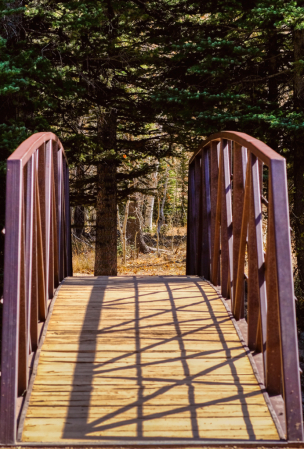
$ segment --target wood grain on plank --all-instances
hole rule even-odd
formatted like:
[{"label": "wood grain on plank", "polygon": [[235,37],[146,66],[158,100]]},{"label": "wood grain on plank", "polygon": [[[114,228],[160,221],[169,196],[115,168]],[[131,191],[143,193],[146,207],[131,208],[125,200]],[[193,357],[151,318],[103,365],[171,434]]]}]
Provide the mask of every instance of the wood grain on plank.
[{"label": "wood grain on plank", "polygon": [[136,442],[148,439],[184,439],[188,440],[209,439],[278,440],[279,436],[249,361],[227,312],[217,294],[209,284],[194,276],[122,277],[78,277],[65,280],[60,290],[42,349],[37,373],[25,421],[22,440],[26,442],[60,442],[121,441],[125,439]]}]

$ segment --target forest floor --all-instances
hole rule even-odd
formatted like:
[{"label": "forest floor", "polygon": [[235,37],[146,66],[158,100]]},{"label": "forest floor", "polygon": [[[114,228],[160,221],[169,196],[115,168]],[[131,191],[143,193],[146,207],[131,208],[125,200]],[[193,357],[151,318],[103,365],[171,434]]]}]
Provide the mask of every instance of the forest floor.
[{"label": "forest floor", "polygon": [[162,254],[158,257],[156,253],[144,254],[139,254],[138,259],[128,259],[125,265],[121,261],[118,265],[118,275],[149,275],[153,276],[162,275],[186,275],[186,266],[185,251],[180,250],[177,254]]},{"label": "forest floor", "polygon": [[[186,275],[186,228],[174,228],[161,237],[159,247],[160,251],[158,256],[156,249],[156,235],[145,234],[146,243],[155,249],[148,254],[137,254],[128,247],[126,263],[123,263],[123,259],[121,255],[118,256],[118,275],[149,275],[153,276],[162,275]],[[94,275],[94,248],[90,246],[85,246],[73,245],[73,270],[74,276],[81,275]]]}]

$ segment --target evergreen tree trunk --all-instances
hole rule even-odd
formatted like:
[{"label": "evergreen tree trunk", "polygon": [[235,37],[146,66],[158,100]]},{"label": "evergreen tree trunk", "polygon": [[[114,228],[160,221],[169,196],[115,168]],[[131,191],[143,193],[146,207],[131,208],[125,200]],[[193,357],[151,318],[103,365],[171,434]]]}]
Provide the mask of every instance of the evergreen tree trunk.
[{"label": "evergreen tree trunk", "polygon": [[[106,275],[113,276],[117,276],[117,182],[116,177],[117,169],[115,159],[109,154],[108,158],[102,161],[97,164],[97,191],[96,214],[96,236],[94,276],[100,276]],[[103,151],[116,150],[116,113],[112,110],[109,114],[105,114],[102,121],[100,134]]]},{"label": "evergreen tree trunk", "polygon": [[84,206],[76,206],[74,210],[74,224],[75,234],[79,239],[83,234],[84,230],[84,226],[85,222],[84,217],[85,215]]},{"label": "evergreen tree trunk", "polygon": [[[304,137],[303,132],[296,131],[294,138],[294,146],[293,150],[294,158],[293,164],[294,176],[294,204],[293,208],[294,214],[294,224],[297,261],[297,265],[301,289],[304,293],[304,178],[303,174],[304,162],[304,149],[303,151]],[[302,65],[296,63],[304,57],[304,30],[294,30],[294,57],[295,61],[294,82],[294,103],[295,111],[303,112],[304,107],[304,71]]]}]

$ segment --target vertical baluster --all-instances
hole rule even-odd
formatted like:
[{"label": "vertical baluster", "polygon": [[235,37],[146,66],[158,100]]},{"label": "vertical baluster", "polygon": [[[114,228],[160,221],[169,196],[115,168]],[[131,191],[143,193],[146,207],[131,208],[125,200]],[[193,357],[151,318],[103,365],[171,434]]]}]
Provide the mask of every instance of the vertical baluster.
[{"label": "vertical baluster", "polygon": [[252,173],[252,183],[253,199],[254,215],[256,238],[257,265],[258,269],[258,281],[259,315],[259,320],[260,326],[258,326],[257,332],[259,332],[261,340],[261,351],[263,352],[264,372],[266,376],[266,341],[267,323],[266,319],[267,313],[267,306],[266,289],[264,260],[263,245],[262,222],[261,193],[260,188],[260,179],[258,159],[253,155],[251,155]]},{"label": "vertical baluster", "polygon": [[195,209],[195,182],[194,178],[195,176],[195,172],[194,161],[189,165],[188,184],[188,215],[187,224],[188,228],[187,235],[187,256],[186,275],[195,275],[195,257],[196,251],[195,242],[195,219],[197,211]]},{"label": "vertical baluster", "polygon": [[53,202],[52,200],[53,208],[53,216],[54,238],[54,249],[53,247],[54,255],[54,288],[57,288],[60,282],[59,277],[59,251],[60,241],[58,233],[58,229],[59,225],[58,220],[58,144],[54,142],[53,145],[53,181],[52,179],[53,187]]},{"label": "vertical baluster", "polygon": [[272,160],[270,168],[271,176],[271,186],[273,206],[273,214],[275,226],[275,241],[277,276],[280,318],[280,332],[282,353],[283,375],[283,388],[285,404],[287,436],[288,440],[293,441],[303,441],[302,405],[301,390],[299,374],[299,367],[296,320],[291,257],[290,225],[289,221],[288,198],[286,167],[286,160]]},{"label": "vertical baluster", "polygon": [[[244,176],[242,181],[246,179],[245,189],[244,196],[242,203],[243,204],[242,209],[241,229],[238,246],[238,251],[235,252],[235,257],[238,257],[237,269],[235,285],[234,315],[237,320],[243,318],[244,314],[244,272],[245,258],[246,244],[248,229],[248,224],[250,212],[250,205],[251,183],[251,164],[247,164],[247,175]],[[250,312],[250,317],[249,322],[251,319],[251,309]],[[234,188],[238,188],[235,183]],[[234,191],[234,195],[239,194]]]},{"label": "vertical baluster", "polygon": [[49,203],[47,201],[47,183],[46,160],[46,145],[45,143],[39,148],[38,159],[38,173],[39,195],[39,199],[41,227],[41,232],[43,249],[42,254],[43,252],[44,264],[43,262],[44,272],[44,278],[45,296],[47,300],[48,298],[49,269],[49,243],[48,232],[49,228],[47,224],[47,219]]},{"label": "vertical baluster", "polygon": [[36,350],[38,346],[39,335],[38,334],[38,324],[39,312],[38,308],[39,300],[39,290],[38,267],[38,249],[37,226],[37,196],[36,187],[37,183],[36,174],[36,158],[34,153],[32,157],[33,161],[33,168],[32,172],[33,184],[33,209],[32,213],[33,219],[33,229],[32,262],[32,280],[31,297],[30,326],[32,345],[32,349]]},{"label": "vertical baluster", "polygon": [[[35,304],[35,299],[32,305],[33,291],[33,271],[34,257],[33,252],[35,251],[34,232],[34,177],[35,165],[34,155],[32,155],[26,166],[27,174],[26,204],[26,231],[25,254],[25,258],[26,264],[25,268],[26,278],[26,295],[28,315],[29,345],[30,346],[29,350],[31,353],[31,345],[37,346],[38,338],[37,320],[32,319],[33,312],[35,314]],[[33,337],[34,342],[31,341]]]},{"label": "vertical baluster", "polygon": [[52,192],[53,188],[52,181],[52,166],[53,158],[52,153],[53,149],[51,139],[46,143],[45,154],[45,186],[46,222],[46,245],[47,271],[47,286],[46,284],[49,299],[53,298],[54,290],[54,275],[53,246],[54,239],[53,232],[52,201],[53,197]]},{"label": "vertical baluster", "polygon": [[20,160],[7,160],[7,166],[5,232],[4,287],[2,338],[1,390],[1,404],[0,435],[2,444],[15,444],[16,436],[16,427],[18,372],[18,352],[20,312],[21,252],[20,252],[22,228],[22,217],[20,213],[22,209],[22,164]]},{"label": "vertical baluster", "polygon": [[[221,145],[216,141],[212,141],[210,149],[210,198],[211,204],[210,227],[210,232],[211,244],[210,248],[211,260],[211,275],[212,275],[214,267],[213,268],[214,262],[213,258],[214,256],[215,234],[216,213],[217,207],[217,196],[219,177],[219,164],[218,151],[217,147]],[[217,282],[212,281],[216,285],[219,283]],[[219,262],[219,256],[218,259]]]},{"label": "vertical baluster", "polygon": [[202,274],[206,279],[210,280],[211,266],[211,253],[210,255],[211,247],[211,205],[210,182],[210,167],[209,156],[210,150],[207,146],[202,154],[202,204],[203,216],[202,221],[203,229],[202,244],[203,242],[202,253],[202,267],[203,269]]},{"label": "vertical baluster", "polygon": [[[220,254],[221,223],[222,199],[223,170],[223,153],[222,149],[223,145],[223,141],[221,139],[220,146],[216,148],[218,155],[219,165],[218,178],[217,193],[216,212],[214,222],[214,234],[213,255],[212,278],[212,282],[214,285],[218,285],[219,271],[219,264],[221,270]],[[214,196],[214,191],[212,191],[212,192]]]},{"label": "vertical baluster", "polygon": [[247,224],[246,227],[246,233],[245,242],[241,242],[241,235],[243,218],[247,221],[247,217],[243,217],[243,211],[246,206],[245,202],[245,187],[246,173],[247,151],[248,150],[235,142],[234,150],[233,165],[234,163],[233,172],[233,280],[235,303],[237,302],[238,306],[233,308],[235,315],[237,312],[237,319],[244,318],[244,260],[242,263],[242,273],[240,270],[240,275],[241,277],[239,285],[238,299],[236,302],[236,290],[238,270],[239,257],[241,254],[241,258],[245,257],[245,249],[247,233]]},{"label": "vertical baluster", "polygon": [[221,184],[222,188],[220,194],[222,199],[221,204],[221,293],[223,297],[228,298],[229,296],[228,286],[229,272],[229,249],[228,242],[229,238],[228,233],[227,208],[226,181],[226,177],[227,163],[229,165],[229,161],[228,144],[227,140],[221,140],[221,156],[222,166],[221,177],[222,175]]},{"label": "vertical baluster", "polygon": [[203,181],[202,165],[203,163],[201,153],[195,157],[195,203],[196,201],[195,207],[198,212],[197,216],[196,231],[197,250],[196,251],[196,269],[195,273],[200,276],[204,275],[203,274],[203,238],[204,228],[203,215],[204,207],[202,187]]},{"label": "vertical baluster", "polygon": [[58,207],[57,212],[58,210],[58,242],[59,264],[59,279],[61,282],[64,277],[64,260],[63,239],[63,228],[64,230],[63,223],[63,200],[62,202],[63,194],[63,182],[62,178],[63,154],[62,149],[58,149],[58,196],[57,201]]},{"label": "vertical baluster", "polygon": [[233,304],[233,240],[232,217],[232,202],[231,179],[230,161],[231,159],[231,141],[228,141],[223,150],[223,161],[224,165],[223,169],[224,175],[224,194],[225,214],[226,222],[222,223],[222,230],[224,225],[226,228],[227,242],[224,243],[228,251],[227,257],[228,269],[228,287],[227,292],[230,296]]},{"label": "vertical baluster", "polygon": [[53,188],[52,210],[53,224],[52,222],[53,230],[53,257],[54,277],[53,281],[54,289],[58,288],[59,282],[59,272],[58,251],[58,238],[57,223],[56,196],[54,186]]},{"label": "vertical baluster", "polygon": [[65,159],[64,161],[64,169],[65,191],[65,206],[66,228],[66,237],[67,259],[67,276],[73,276],[72,259],[71,235],[71,222],[70,213],[69,190],[69,170]]},{"label": "vertical baluster", "polygon": [[25,206],[26,174],[26,169],[23,169],[22,184],[22,202],[20,214],[21,216],[21,233],[20,250],[21,254],[20,269],[20,307],[19,311],[20,315],[19,322],[19,347],[18,370],[18,396],[22,395],[27,388],[28,384],[28,356],[29,352],[28,339],[28,313],[27,300],[26,271],[25,250],[26,252],[25,243],[26,238],[25,236],[26,232],[25,228],[26,216]]},{"label": "vertical baluster", "polygon": [[248,279],[247,312],[248,334],[248,347],[252,350],[256,349],[256,339],[258,326],[259,310],[259,291],[258,268],[256,232],[254,202],[252,180],[252,166],[251,153],[248,154],[248,164],[250,167],[250,195],[249,216],[248,239]]},{"label": "vertical baluster", "polygon": [[66,195],[65,191],[66,189],[64,171],[64,158],[62,161],[62,215],[62,238],[63,260],[63,269],[64,279],[67,275],[67,252],[66,237],[67,233],[66,226],[67,225],[66,220]]},{"label": "vertical baluster", "polygon": [[201,180],[202,176],[201,163],[201,154],[197,154],[194,161],[195,171],[195,177],[194,175],[195,184],[194,205],[196,213],[195,214],[195,247],[196,251],[194,256],[195,258],[195,274],[201,275],[201,261],[202,235],[202,210],[201,206],[202,202],[202,191],[201,187],[202,183]]},{"label": "vertical baluster", "polygon": [[266,275],[267,297],[267,350],[266,385],[268,393],[272,395],[277,395],[281,394],[282,373],[281,370],[282,364],[281,355],[279,311],[278,295],[277,274],[275,242],[275,227],[273,209],[273,199],[271,183],[271,174],[269,171],[268,192],[268,215],[267,238],[266,263]]},{"label": "vertical baluster", "polygon": [[43,227],[42,223],[44,215],[41,211],[41,206],[43,211],[45,206],[43,198],[45,194],[44,183],[41,178],[44,171],[42,164],[44,160],[44,145],[38,149],[35,154],[36,164],[36,172],[35,176],[36,186],[36,205],[35,210],[36,216],[37,246],[37,270],[38,292],[38,316],[41,321],[45,321],[47,314],[47,299],[45,281],[45,275],[46,271],[45,266],[45,252],[43,234]]}]

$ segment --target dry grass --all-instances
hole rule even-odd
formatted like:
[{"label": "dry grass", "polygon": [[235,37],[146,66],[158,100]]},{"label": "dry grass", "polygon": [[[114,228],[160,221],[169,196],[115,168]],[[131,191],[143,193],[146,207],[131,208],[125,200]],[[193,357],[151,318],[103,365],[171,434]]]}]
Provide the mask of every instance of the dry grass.
[{"label": "dry grass", "polygon": [[94,261],[95,253],[93,249],[91,249],[82,252],[78,250],[78,251],[73,250],[73,273],[77,274],[77,273],[93,275],[94,271]]},{"label": "dry grass", "polygon": [[185,249],[181,248],[177,254],[161,254],[159,258],[156,253],[144,254],[140,254],[137,259],[128,259],[125,265],[119,259],[118,268],[118,275],[149,275],[153,276],[162,275],[186,275],[185,253]]},{"label": "dry grass", "polygon": [[166,234],[167,236],[178,235],[178,236],[182,236],[186,235],[187,231],[187,227],[186,226],[184,227],[172,227],[174,228],[168,227]]},{"label": "dry grass", "polygon": [[[185,251],[181,251],[177,254],[172,255],[170,254],[161,254],[159,258],[156,254],[139,254],[138,259],[127,259],[126,265],[122,264],[122,259],[118,258],[118,275],[149,275],[153,276],[162,275],[185,275]],[[74,275],[82,274],[90,275],[94,274],[94,250],[85,254],[73,254],[73,271]]]},{"label": "dry grass", "polygon": [[[186,242],[184,240],[180,245],[176,245],[172,254],[172,251],[161,252],[160,257],[159,258],[155,252],[148,254],[139,254],[139,257],[135,259],[130,257],[131,252],[129,252],[129,256],[125,265],[123,263],[121,257],[118,257],[118,275],[149,275],[153,276],[162,275],[184,275],[185,273]],[[95,254],[93,248],[73,242],[73,271],[74,275],[94,275],[94,260]],[[187,228],[174,228],[174,235],[184,236]]]}]

